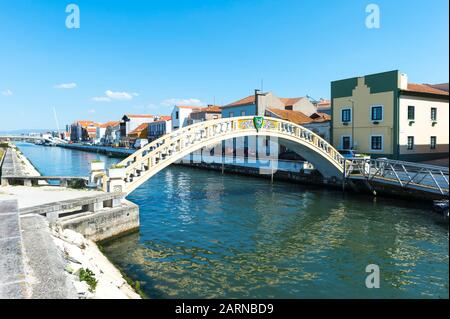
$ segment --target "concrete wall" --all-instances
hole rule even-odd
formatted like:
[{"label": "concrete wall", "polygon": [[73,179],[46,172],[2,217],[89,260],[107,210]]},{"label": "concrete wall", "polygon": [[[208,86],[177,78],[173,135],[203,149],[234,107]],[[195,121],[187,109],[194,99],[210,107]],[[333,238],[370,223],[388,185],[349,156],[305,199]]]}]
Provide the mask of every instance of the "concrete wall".
[{"label": "concrete wall", "polygon": [[318,111],[316,107],[313,103],[311,103],[309,99],[305,98],[303,98],[298,101],[298,102],[294,104],[292,110],[301,112],[308,116],[310,116]]},{"label": "concrete wall", "polygon": [[125,199],[121,207],[108,209],[94,213],[83,214],[79,217],[72,217],[68,219],[62,218],[57,222],[65,229],[71,229],[94,241],[99,241],[112,238],[116,236],[137,230],[139,227],[139,207],[133,203],[126,200]]},{"label": "concrete wall", "polygon": [[[236,117],[241,116],[248,116],[255,115],[256,113],[256,108],[255,104],[248,104],[246,105],[242,105],[230,107],[226,107],[222,108],[222,118]],[[244,114],[241,113],[244,112]]]}]

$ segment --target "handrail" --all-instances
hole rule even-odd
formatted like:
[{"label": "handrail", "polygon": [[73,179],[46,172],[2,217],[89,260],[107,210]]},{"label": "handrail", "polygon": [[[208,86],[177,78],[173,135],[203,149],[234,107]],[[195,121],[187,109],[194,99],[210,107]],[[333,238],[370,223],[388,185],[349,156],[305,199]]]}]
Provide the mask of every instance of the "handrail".
[{"label": "handrail", "polygon": [[415,188],[419,187],[425,190],[431,190],[442,195],[448,195],[449,187],[449,180],[448,178],[449,172],[448,168],[439,166],[386,159],[375,159],[353,158],[347,160],[345,166],[346,178],[358,178],[361,176],[368,181],[372,181],[381,178],[396,183],[403,188]]}]

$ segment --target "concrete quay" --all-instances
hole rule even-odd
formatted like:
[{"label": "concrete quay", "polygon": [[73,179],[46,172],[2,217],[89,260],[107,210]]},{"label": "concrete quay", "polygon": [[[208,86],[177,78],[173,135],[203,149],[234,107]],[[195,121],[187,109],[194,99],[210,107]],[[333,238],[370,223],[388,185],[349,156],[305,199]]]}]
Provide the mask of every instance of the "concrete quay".
[{"label": "concrete quay", "polygon": [[[43,299],[102,298],[136,299],[141,298],[123,278],[121,274],[100,251],[94,242],[111,238],[139,228],[139,210],[138,206],[124,199],[124,193],[109,193],[93,190],[79,190],[55,186],[8,186],[0,186],[0,299]],[[13,149],[8,149],[10,161],[13,171],[7,173],[25,176],[39,174],[28,160]],[[94,274],[98,282],[96,290],[91,292],[86,282],[79,280],[78,275],[81,268],[90,269]]]}]

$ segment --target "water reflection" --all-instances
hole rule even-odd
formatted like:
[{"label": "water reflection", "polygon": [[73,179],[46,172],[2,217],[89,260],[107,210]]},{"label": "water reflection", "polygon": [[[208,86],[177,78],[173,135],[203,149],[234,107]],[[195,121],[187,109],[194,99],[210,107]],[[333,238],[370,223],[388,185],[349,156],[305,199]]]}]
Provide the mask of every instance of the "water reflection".
[{"label": "water reflection", "polygon": [[[448,298],[448,226],[425,207],[381,198],[374,200],[366,197],[344,196],[338,192],[278,182],[272,185],[266,180],[181,167],[171,166],[158,174],[130,195],[129,199],[140,205],[141,232],[104,244],[106,254],[132,278],[141,281],[141,286],[151,298],[427,298]],[[99,158],[110,163],[119,161],[95,154],[57,148],[29,146],[19,146],[22,150],[45,175],[88,175],[90,161]],[[365,266],[373,263],[379,265],[381,272],[381,289],[365,289]]]},{"label": "water reflection", "polygon": [[[422,208],[410,208],[382,199],[375,201],[365,198],[345,198],[339,193],[326,190],[314,190],[290,184],[278,183],[272,185],[265,180],[242,177],[177,167],[173,167],[160,173],[130,196],[131,201],[146,205],[141,210],[141,229],[139,237],[126,237],[105,246],[107,254],[136,279],[145,281],[143,287],[150,296],[161,298],[324,298],[373,298],[448,297],[448,229]],[[371,263],[379,264],[382,272],[382,289],[372,290],[365,288],[365,267]]]}]

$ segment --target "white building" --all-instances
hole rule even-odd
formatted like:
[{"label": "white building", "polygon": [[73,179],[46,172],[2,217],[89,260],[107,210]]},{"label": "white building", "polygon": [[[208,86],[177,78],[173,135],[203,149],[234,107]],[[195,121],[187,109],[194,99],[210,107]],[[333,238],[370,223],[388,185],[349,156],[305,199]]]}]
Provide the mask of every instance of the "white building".
[{"label": "white building", "polygon": [[172,121],[170,116],[162,116],[160,117],[156,117],[154,122],[150,123],[149,122],[148,131],[148,138],[151,142],[152,141],[162,136],[171,132],[172,132]]},{"label": "white building", "polygon": [[203,109],[201,107],[193,106],[174,106],[171,116],[172,120],[172,130],[175,130],[189,125],[189,115],[195,110],[199,110]]},{"label": "white building", "polygon": [[154,117],[153,115],[143,114],[134,115],[130,114],[127,114],[122,117],[122,119],[120,123],[120,134],[122,139],[126,138],[130,132],[134,131],[136,128],[142,124],[146,123],[150,123],[154,121]]}]

